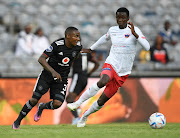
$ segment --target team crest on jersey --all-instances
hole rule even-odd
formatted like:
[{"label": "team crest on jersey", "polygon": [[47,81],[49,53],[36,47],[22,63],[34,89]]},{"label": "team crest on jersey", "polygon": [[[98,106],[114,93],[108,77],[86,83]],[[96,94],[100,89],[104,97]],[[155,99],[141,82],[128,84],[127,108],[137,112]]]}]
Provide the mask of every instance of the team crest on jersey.
[{"label": "team crest on jersey", "polygon": [[66,64],[71,60],[67,57],[66,57],[62,59],[62,63],[65,64]]},{"label": "team crest on jersey", "polygon": [[77,52],[75,51],[72,52],[72,57],[75,57]]},{"label": "team crest on jersey", "polygon": [[50,44],[49,48],[46,49],[47,52],[51,52],[53,49],[53,48]]},{"label": "team crest on jersey", "polygon": [[125,34],[125,38],[128,38],[130,35],[131,34]]}]

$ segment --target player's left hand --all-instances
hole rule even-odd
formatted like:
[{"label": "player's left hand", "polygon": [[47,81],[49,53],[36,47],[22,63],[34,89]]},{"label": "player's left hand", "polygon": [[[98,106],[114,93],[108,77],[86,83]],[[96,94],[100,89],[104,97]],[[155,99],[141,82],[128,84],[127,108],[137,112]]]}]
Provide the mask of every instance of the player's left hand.
[{"label": "player's left hand", "polygon": [[61,75],[55,71],[53,71],[52,74],[53,77],[56,82],[60,82],[61,84],[62,80]]},{"label": "player's left hand", "polygon": [[[131,29],[132,34],[136,37],[136,39],[139,37],[135,31],[134,29],[134,26],[132,22],[128,22],[128,24],[129,24],[128,27]],[[129,25],[130,25],[130,26]]]}]

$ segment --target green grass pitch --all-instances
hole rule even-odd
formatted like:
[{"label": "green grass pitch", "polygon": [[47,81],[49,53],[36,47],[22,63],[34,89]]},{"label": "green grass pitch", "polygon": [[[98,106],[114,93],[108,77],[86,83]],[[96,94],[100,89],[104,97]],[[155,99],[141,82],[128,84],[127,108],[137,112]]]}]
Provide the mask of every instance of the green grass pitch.
[{"label": "green grass pitch", "polygon": [[148,123],[113,123],[111,124],[101,124],[91,125],[87,124],[84,128],[78,128],[69,124],[55,125],[22,125],[19,130],[14,130],[9,126],[0,126],[0,138],[143,138],[147,137],[154,138],[180,138],[180,123],[169,123],[162,129],[151,129]]}]

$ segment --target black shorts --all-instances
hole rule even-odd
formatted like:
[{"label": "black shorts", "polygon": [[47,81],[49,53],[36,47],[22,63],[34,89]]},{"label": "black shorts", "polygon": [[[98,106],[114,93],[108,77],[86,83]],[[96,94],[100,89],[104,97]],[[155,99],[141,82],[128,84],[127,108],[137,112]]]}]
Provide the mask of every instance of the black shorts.
[{"label": "black shorts", "polygon": [[67,80],[63,80],[63,82],[61,82],[61,83],[54,80],[51,74],[46,73],[42,72],[39,76],[35,85],[33,92],[33,98],[35,98],[39,100],[41,97],[43,95],[48,92],[49,89],[50,91],[50,99],[62,101],[60,102],[64,102],[64,100],[66,96],[67,84]]},{"label": "black shorts", "polygon": [[78,95],[84,90],[87,84],[88,77],[84,75],[76,73],[74,75],[73,73],[71,84],[69,90],[70,93],[74,92],[75,93]]}]

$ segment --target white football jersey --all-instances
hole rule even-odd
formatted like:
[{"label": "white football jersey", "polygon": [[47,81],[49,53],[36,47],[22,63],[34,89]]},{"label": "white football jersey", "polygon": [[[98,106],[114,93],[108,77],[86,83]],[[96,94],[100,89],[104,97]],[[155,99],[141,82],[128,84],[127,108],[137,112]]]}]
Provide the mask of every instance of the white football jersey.
[{"label": "white football jersey", "polygon": [[139,37],[137,40],[135,37],[131,32],[131,30],[128,26],[124,29],[120,29],[119,26],[112,26],[114,27],[110,27],[107,33],[98,40],[95,44],[90,47],[91,50],[95,49],[98,45],[103,43],[108,40],[111,39],[112,44],[109,55],[106,60],[105,63],[107,63],[111,65],[119,76],[123,76],[131,73],[132,67],[136,52],[136,46],[138,40],[142,46],[147,50],[149,50],[150,46],[148,42],[138,27],[134,27],[135,31],[139,36]]}]

